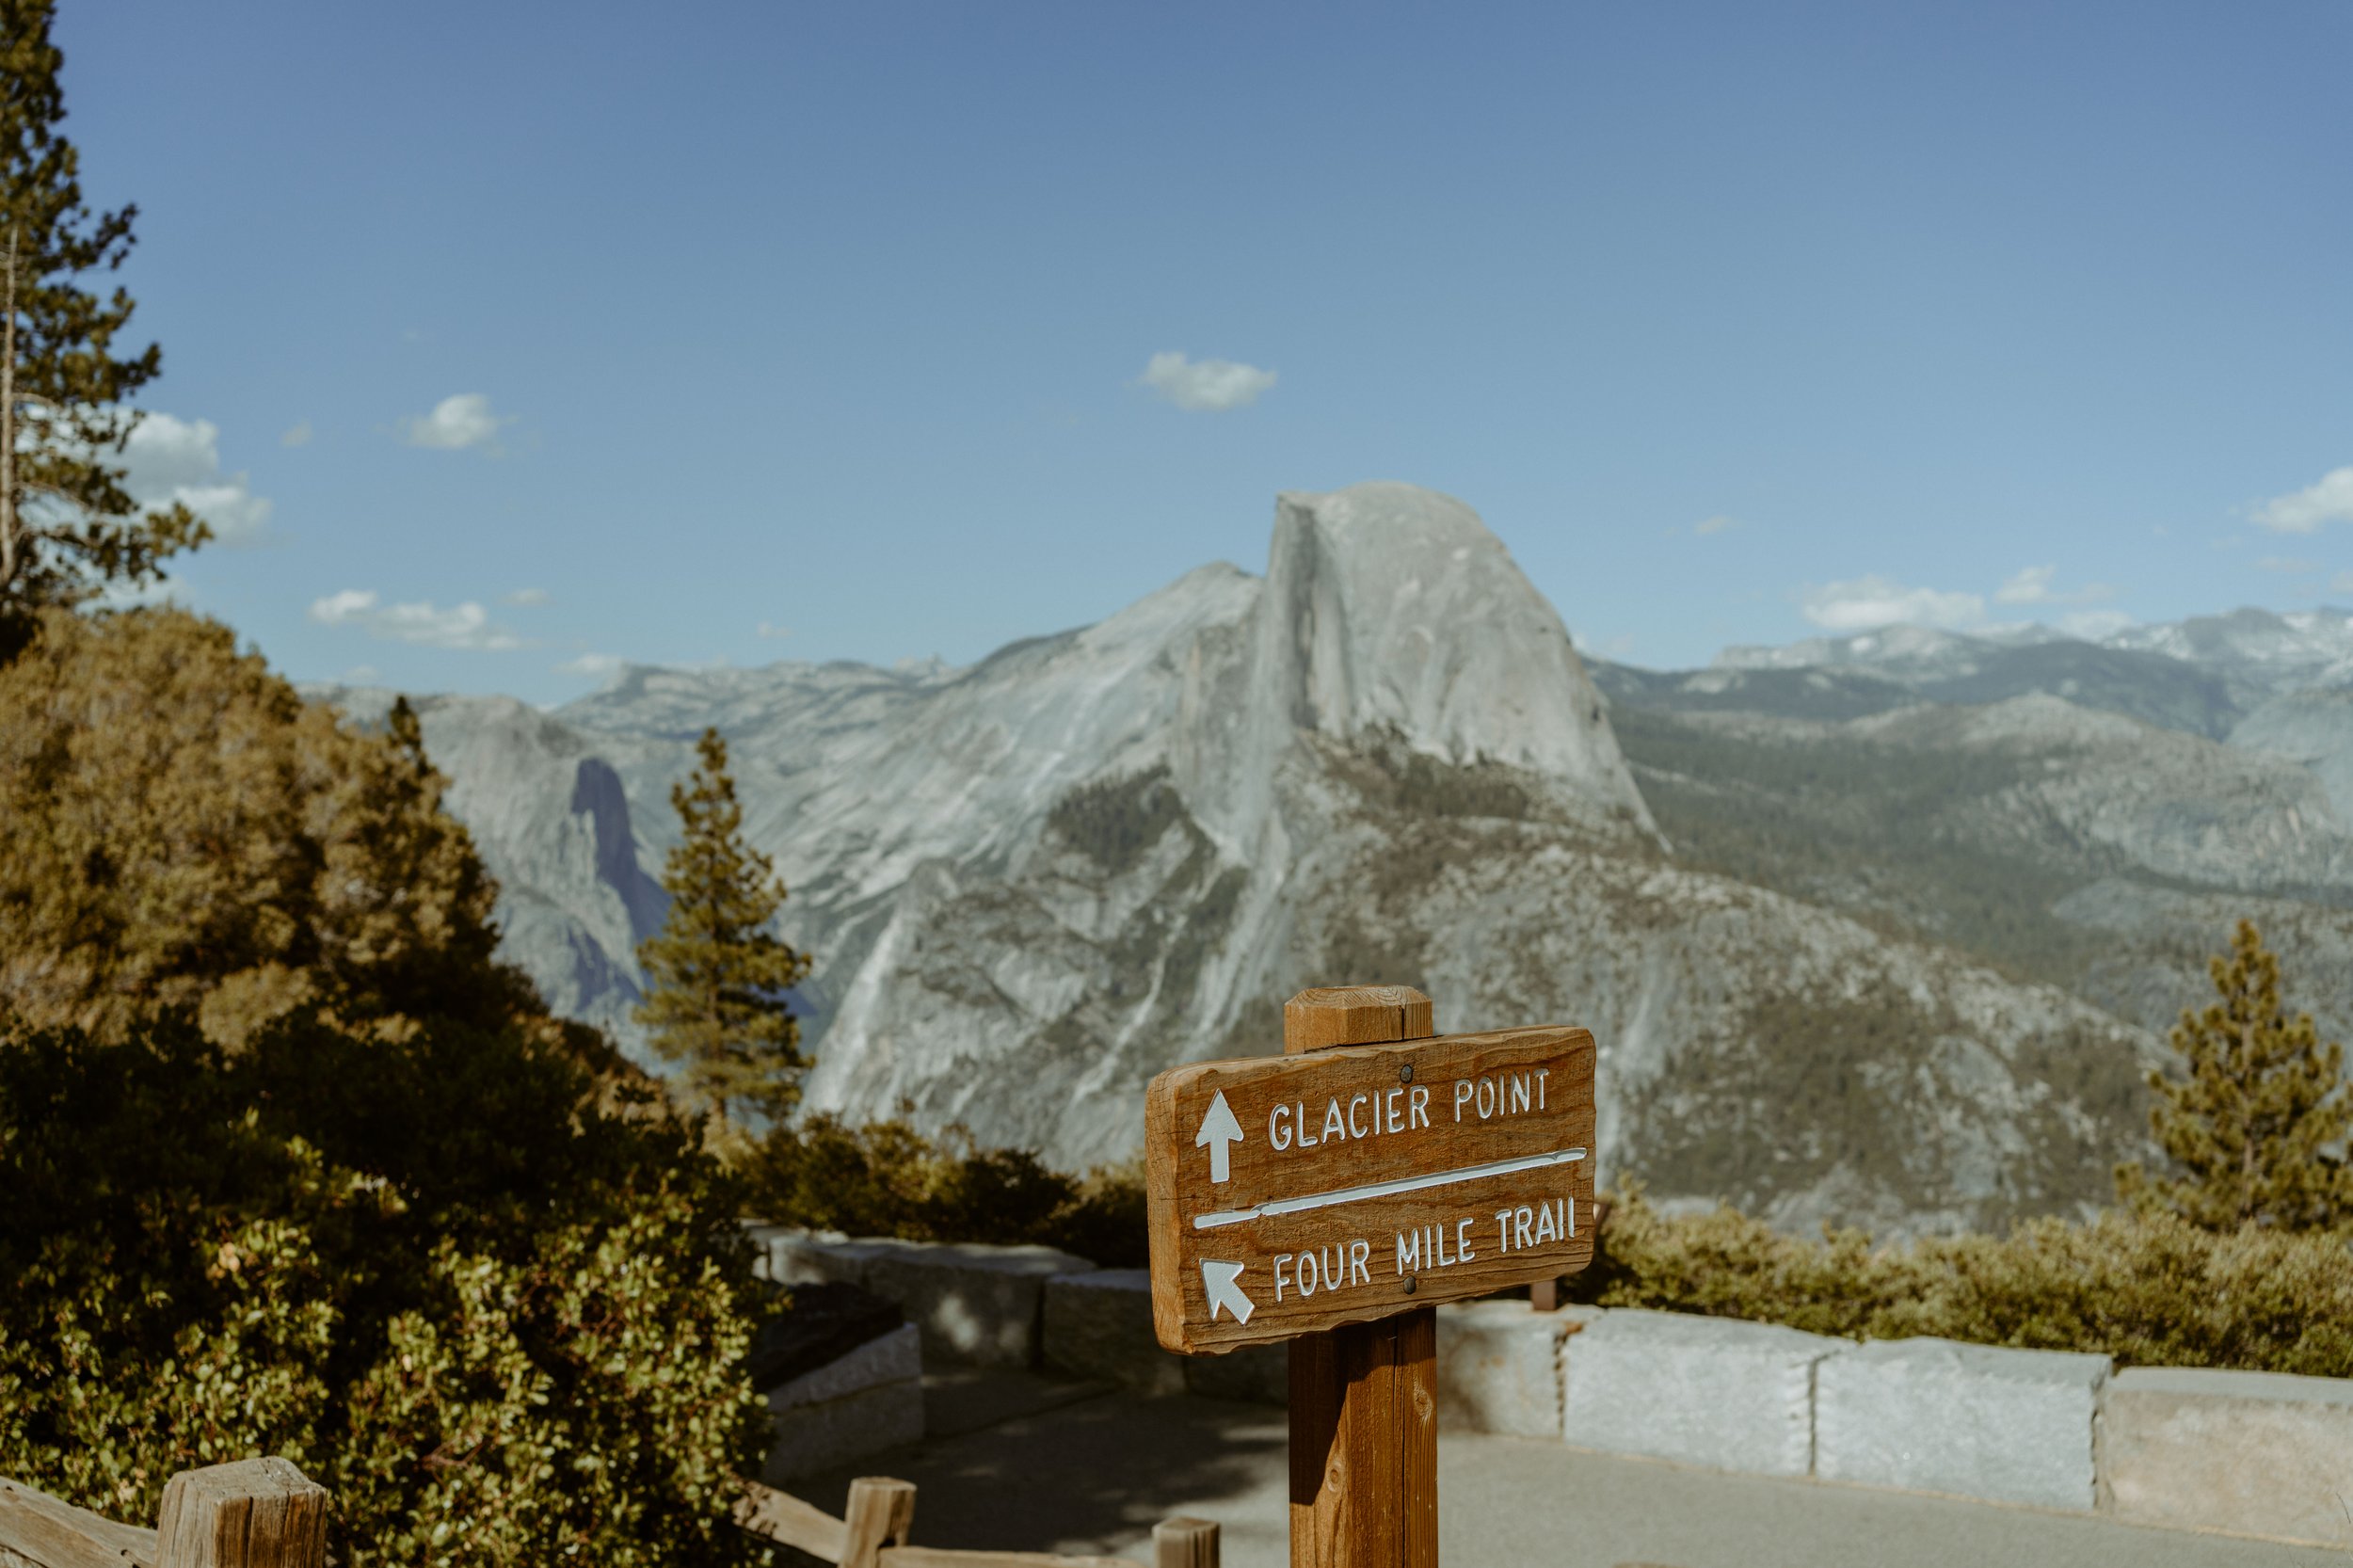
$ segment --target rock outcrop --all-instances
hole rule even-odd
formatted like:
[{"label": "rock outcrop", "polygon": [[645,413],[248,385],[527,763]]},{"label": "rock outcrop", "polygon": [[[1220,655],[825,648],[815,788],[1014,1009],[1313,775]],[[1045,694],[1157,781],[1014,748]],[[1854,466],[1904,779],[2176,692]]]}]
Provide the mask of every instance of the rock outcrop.
[{"label": "rock outcrop", "polygon": [[[1449,1030],[1553,1020],[1589,1024],[1604,1044],[1603,1176],[1639,1170],[1661,1195],[1732,1196],[1795,1224],[1833,1217],[1896,1229],[1981,1224],[2105,1196],[2109,1160],[2137,1148],[2139,1110],[2120,1097],[2156,1048],[2149,1034],[2053,987],[2011,982],[1933,943],[1900,938],[1790,895],[1680,864],[1666,845],[1564,626],[1468,506],[1406,485],[1279,497],[1267,576],[1210,565],[1094,626],[1013,645],[969,667],[782,664],[751,670],[628,669],[606,690],[546,716],[500,701],[444,698],[423,705],[427,743],[504,888],[508,949],[567,1010],[630,1033],[635,943],[661,917],[649,874],[677,833],[666,797],[706,724],[728,736],[749,833],[789,881],[784,934],[812,952],[809,1105],[865,1117],[897,1109],[1077,1165],[1133,1150],[1147,1078],[1177,1061],[1279,1049],[1279,1000],[1304,984],[1376,979],[1421,984]],[[1986,748],[2062,721],[2031,706],[1974,720]],[[2100,831],[2128,840],[2152,796]]]}]

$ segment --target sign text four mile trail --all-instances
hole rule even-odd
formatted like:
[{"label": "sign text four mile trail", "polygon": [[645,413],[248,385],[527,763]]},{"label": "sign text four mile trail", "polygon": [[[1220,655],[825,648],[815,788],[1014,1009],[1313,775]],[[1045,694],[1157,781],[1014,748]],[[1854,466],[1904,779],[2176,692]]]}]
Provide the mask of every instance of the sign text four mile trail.
[{"label": "sign text four mile trail", "polygon": [[1542,1027],[1326,1049],[1300,1055],[1193,1064],[1159,1074],[1146,1094],[1153,1303],[1157,1336],[1168,1349],[1193,1353],[1222,1352],[1574,1272],[1592,1259],[1595,1044],[1584,1029]]}]

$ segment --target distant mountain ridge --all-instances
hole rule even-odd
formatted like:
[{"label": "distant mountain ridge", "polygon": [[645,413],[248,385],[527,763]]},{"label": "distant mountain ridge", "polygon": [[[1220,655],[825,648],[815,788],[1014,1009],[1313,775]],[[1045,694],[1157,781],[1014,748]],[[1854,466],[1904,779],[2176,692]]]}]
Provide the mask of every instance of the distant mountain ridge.
[{"label": "distant mountain ridge", "polygon": [[1945,704],[1997,702],[2035,693],[2298,761],[2315,772],[2342,820],[2353,824],[2353,705],[2332,695],[2353,690],[2353,613],[2330,607],[2284,614],[2249,607],[2220,615],[2129,627],[2096,640],[2076,638],[2044,626],[2020,626],[1974,634],[1907,625],[1771,647],[1732,646],[1703,670],[1663,672],[1593,662],[1594,681],[1612,698],[1681,712],[1744,712],[1788,718],[1850,719],[1926,701]]},{"label": "distant mountain ridge", "polygon": [[[2217,744],[2244,722],[2248,679],[2151,648],[1929,635],[1671,675],[1591,664],[1477,515],[1451,497],[1391,483],[1278,497],[1265,576],[1211,564],[1093,626],[1015,643],[968,667],[785,664],[747,670],[626,669],[601,692],[544,714],[504,699],[424,698],[424,737],[503,890],[505,948],[564,1010],[606,1025],[634,1048],[635,944],[662,917],[654,872],[678,832],[666,798],[706,724],[728,736],[748,832],[789,881],[783,932],[812,953],[809,1105],[865,1117],[898,1108],[1075,1165],[1134,1149],[1144,1081],[1174,1062],[1280,1048],[1279,1001],[1303,984],[1379,979],[1422,985],[1448,1029],[1579,1021],[1601,1040],[1603,1176],[1639,1172],[1663,1197],[1731,1197],[1794,1226],[1833,1218],[1894,1229],[1942,1228],[2099,1201],[2118,1156],[2144,1152],[2140,1072],[2157,1059],[2165,1012],[2197,979],[2194,932],[2240,903],[2296,911],[2311,942],[2353,944],[2335,909],[2353,853],[2311,749],[2329,714],[2277,717],[2270,745]],[[363,718],[390,694],[328,694]]]},{"label": "distant mountain ridge", "polygon": [[[2296,692],[2353,684],[2353,614],[2330,607],[2284,614],[2247,606],[2225,614],[2127,627],[2098,638],[2081,638],[2035,623],[1966,633],[1914,625],[1897,625],[1835,637],[1814,637],[1780,646],[1736,645],[1721,651],[1708,668],[1718,671],[1839,671],[1872,675],[1951,701],[1995,700],[2031,689],[2051,691],[2070,677],[2123,685],[2138,678],[2155,682],[2196,680],[2209,701],[2219,699],[2243,714],[2271,697]],[[2169,674],[2153,657],[2185,667]]]},{"label": "distant mountain ridge", "polygon": [[2256,918],[2284,960],[2292,1006],[2311,1009],[2334,1037],[2353,1036],[2353,621],[2334,609],[2286,616],[2246,609],[2086,642],[2036,627],[1987,639],[1914,627],[1728,653],[1706,669],[1665,673],[1594,663],[1624,747],[1660,823],[1689,860],[1977,955],[2015,975],[2050,982],[2156,1035],[2202,997],[2202,964],[2242,915]]}]

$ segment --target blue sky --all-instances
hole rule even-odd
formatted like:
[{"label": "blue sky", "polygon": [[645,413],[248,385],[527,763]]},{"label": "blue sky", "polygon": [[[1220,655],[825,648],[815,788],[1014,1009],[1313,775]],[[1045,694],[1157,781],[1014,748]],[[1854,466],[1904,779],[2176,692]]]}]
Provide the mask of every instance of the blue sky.
[{"label": "blue sky", "polygon": [[1901,615],[1956,625],[2353,602],[2353,138],[2344,88],[2353,7],[1837,6],[401,5],[61,0],[69,110],[92,200],[140,204],[140,245],[122,276],[166,358],[139,472],[155,493],[191,485],[236,536],[188,562],[177,591],[234,625],[290,674],[560,699],[593,688],[607,663],[974,657],[1007,640],[1094,620],[1211,558],[1262,570],[1274,492],[1394,477],[1447,489],[1477,506],[1586,646],[1657,667]]}]

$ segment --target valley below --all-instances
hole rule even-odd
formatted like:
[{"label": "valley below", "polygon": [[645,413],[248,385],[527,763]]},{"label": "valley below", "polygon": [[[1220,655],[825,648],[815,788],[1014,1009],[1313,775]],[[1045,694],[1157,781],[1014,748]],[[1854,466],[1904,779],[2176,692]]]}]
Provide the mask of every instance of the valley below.
[{"label": "valley below", "polygon": [[[2289,618],[2253,610],[2087,643],[2031,628],[1979,638],[1914,629],[1726,654],[1707,670],[1659,673],[1579,658],[1561,619],[1468,506],[1404,484],[1279,497],[1266,574],[1211,564],[1095,626],[1015,644],[968,667],[781,664],[755,669],[626,668],[601,692],[545,713],[506,698],[417,697],[427,746],[502,889],[503,949],[557,1005],[638,1051],[636,945],[662,922],[661,863],[679,831],[666,796],[708,724],[728,738],[749,834],[791,888],[779,930],[817,960],[800,998],[814,1059],[808,1105],[862,1119],[898,1112],[1078,1167],[1134,1153],[1148,1078],[1176,1062],[1280,1050],[1280,1001],[1309,984],[1417,984],[1448,1031],[1559,1022],[1589,1026],[1600,1041],[1600,1175],[1679,1205],[1731,1200],[1788,1228],[1852,1223],[1884,1236],[1981,1226],[2105,1202],[2116,1160],[2147,1157],[2145,1074],[2238,917],[2253,917],[2281,958],[2291,1001],[2342,1038],[2353,1007],[2353,633],[2333,611]],[[380,718],[391,692],[319,688],[360,721]]]}]

